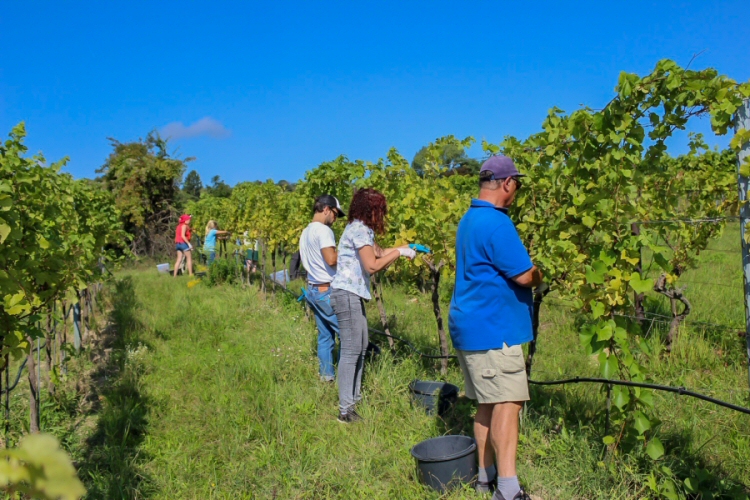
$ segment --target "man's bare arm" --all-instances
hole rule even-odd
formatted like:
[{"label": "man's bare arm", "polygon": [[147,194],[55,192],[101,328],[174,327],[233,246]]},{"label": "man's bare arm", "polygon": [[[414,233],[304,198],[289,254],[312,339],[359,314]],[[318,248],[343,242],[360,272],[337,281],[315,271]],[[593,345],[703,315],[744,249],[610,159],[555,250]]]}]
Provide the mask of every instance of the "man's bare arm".
[{"label": "man's bare arm", "polygon": [[525,272],[512,278],[514,282],[515,282],[520,286],[528,288],[532,288],[536,287],[542,283],[543,279],[541,271],[533,264],[532,268]]},{"label": "man's bare arm", "polygon": [[327,264],[332,267],[335,267],[337,263],[337,251],[335,247],[327,247],[321,249],[322,256]]}]

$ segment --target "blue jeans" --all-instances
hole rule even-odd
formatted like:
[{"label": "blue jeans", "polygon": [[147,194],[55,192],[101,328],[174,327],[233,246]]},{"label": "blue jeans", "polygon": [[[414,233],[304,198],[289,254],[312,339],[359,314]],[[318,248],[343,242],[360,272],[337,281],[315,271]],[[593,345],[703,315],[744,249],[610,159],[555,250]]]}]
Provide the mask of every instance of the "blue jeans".
[{"label": "blue jeans", "polygon": [[214,251],[209,251],[208,254],[207,264],[210,266],[214,261],[216,257],[216,252]]},{"label": "blue jeans", "polygon": [[306,299],[314,314],[318,330],[318,334],[317,349],[320,367],[320,376],[327,380],[333,380],[335,376],[333,351],[335,346],[335,338],[339,331],[337,318],[330,304],[330,289],[324,292],[320,292],[319,290],[308,285]]}]

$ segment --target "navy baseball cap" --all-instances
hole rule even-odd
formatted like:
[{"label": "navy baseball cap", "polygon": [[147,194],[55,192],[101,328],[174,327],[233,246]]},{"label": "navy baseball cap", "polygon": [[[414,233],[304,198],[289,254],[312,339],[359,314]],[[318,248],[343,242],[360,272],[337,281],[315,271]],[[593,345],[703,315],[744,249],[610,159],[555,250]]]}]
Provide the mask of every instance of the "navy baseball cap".
[{"label": "navy baseball cap", "polygon": [[480,172],[480,176],[483,171],[488,171],[492,173],[492,180],[502,179],[510,177],[515,177],[526,176],[520,173],[511,159],[505,156],[499,155],[495,155],[486,160],[482,165]]}]

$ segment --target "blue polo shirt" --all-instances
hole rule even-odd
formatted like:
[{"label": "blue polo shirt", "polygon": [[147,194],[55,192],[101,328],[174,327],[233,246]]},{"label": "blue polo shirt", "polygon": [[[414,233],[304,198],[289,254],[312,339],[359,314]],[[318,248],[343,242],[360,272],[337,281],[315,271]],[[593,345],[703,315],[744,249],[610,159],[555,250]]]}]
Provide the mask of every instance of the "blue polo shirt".
[{"label": "blue polo shirt", "polygon": [[532,261],[505,209],[497,208],[489,202],[473,199],[471,206],[458,225],[456,241],[456,280],[449,313],[449,328],[454,347],[459,350],[473,351],[502,348],[504,343],[511,346],[528,342],[533,339],[532,326],[533,298],[531,289],[517,285],[512,278],[532,269]]}]

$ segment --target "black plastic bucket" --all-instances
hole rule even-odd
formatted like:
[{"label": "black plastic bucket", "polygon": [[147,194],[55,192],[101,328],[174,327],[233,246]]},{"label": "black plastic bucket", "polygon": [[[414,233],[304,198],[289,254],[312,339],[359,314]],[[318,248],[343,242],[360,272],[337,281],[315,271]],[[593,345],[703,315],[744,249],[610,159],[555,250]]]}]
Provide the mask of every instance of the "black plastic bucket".
[{"label": "black plastic bucket", "polygon": [[417,470],[420,482],[438,491],[443,492],[459,486],[463,483],[471,483],[477,474],[476,444],[473,438],[467,436],[449,435],[426,440],[416,445],[411,449],[411,453],[417,462]]},{"label": "black plastic bucket", "polygon": [[457,386],[445,382],[433,381],[425,381],[413,380],[409,386],[413,400],[425,408],[428,415],[433,415],[437,407],[438,415],[442,415],[456,402],[459,390]]}]

